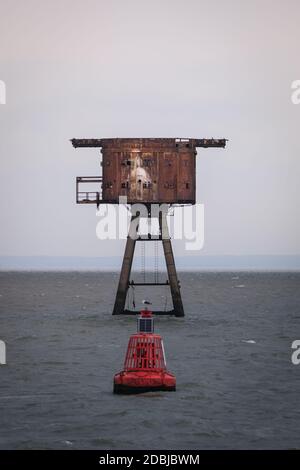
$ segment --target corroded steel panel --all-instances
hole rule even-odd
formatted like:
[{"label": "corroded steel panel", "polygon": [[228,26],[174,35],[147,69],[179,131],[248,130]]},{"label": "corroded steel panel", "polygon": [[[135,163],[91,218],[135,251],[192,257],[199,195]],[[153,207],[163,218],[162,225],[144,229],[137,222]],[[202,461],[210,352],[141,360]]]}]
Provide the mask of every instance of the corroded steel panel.
[{"label": "corroded steel panel", "polygon": [[[192,143],[176,144],[175,139],[108,139],[102,143],[103,165],[103,201],[118,202],[120,195],[127,196],[128,203],[134,203],[138,202],[149,203],[157,202],[164,203],[195,203],[194,162],[195,147]],[[183,157],[180,155],[184,155],[184,164],[181,163]],[[185,164],[183,173],[180,171]]]},{"label": "corroded steel panel", "polygon": [[184,151],[179,153],[178,158],[178,175],[180,175],[178,179],[177,196],[179,200],[195,200],[195,154],[191,155],[191,153]]},{"label": "corroded steel panel", "polygon": [[119,203],[119,196],[127,196],[128,203],[152,203],[156,202],[173,204],[175,203],[194,204],[196,191],[195,184],[195,156],[197,147],[225,147],[227,139],[186,139],[164,138],[110,138],[106,139],[72,139],[73,147],[101,147],[102,154],[103,176],[102,203]]}]

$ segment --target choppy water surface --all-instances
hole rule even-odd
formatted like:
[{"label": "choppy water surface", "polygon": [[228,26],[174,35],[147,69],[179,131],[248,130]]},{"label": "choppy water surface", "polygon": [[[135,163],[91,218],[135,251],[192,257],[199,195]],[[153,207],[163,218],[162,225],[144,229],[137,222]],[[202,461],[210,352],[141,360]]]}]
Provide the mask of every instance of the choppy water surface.
[{"label": "choppy water surface", "polygon": [[[291,342],[300,338],[300,273],[180,273],[186,315],[184,319],[156,318],[156,331],[163,334],[169,368],[177,376],[177,393],[153,393],[135,396],[112,395],[112,380],[114,373],[121,370],[129,336],[136,328],[135,317],[111,317],[112,306],[117,282],[117,273],[0,273],[0,337],[7,345],[7,365],[0,368],[0,448],[27,449],[31,448],[150,449],[273,448],[300,448],[299,428],[300,412],[300,367],[291,364]],[[163,288],[156,299],[165,303]]]}]

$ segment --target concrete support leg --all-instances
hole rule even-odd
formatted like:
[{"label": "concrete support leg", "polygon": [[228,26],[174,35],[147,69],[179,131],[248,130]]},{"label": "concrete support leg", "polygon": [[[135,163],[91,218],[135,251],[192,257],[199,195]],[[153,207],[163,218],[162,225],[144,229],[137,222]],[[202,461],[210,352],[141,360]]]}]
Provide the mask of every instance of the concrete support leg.
[{"label": "concrete support leg", "polygon": [[166,214],[160,213],[159,221],[163,247],[166,263],[172,298],[174,311],[174,315],[178,317],[184,317],[184,312],[183,305],[181,297],[180,286],[177,276],[176,268],[174,258],[171,241],[169,235],[168,227],[167,223]]},{"label": "concrete support leg", "polygon": [[[128,235],[125,250],[121,271],[119,281],[118,288],[113,311],[113,315],[123,314],[124,312],[129,281],[132,265],[134,253],[135,248],[136,240]],[[133,228],[137,231],[138,225],[132,217],[129,232],[131,235]]]},{"label": "concrete support leg", "polygon": [[[167,269],[169,282],[173,304],[173,310],[169,312],[152,312],[158,314],[171,314],[180,317],[184,317],[184,311],[181,297],[179,281],[178,281],[174,258],[167,222],[166,215],[165,213],[160,213],[159,219],[160,233],[160,238],[162,241],[164,253]],[[129,232],[130,236],[128,236],[119,280],[118,288],[113,311],[113,315],[126,314],[134,314],[134,311],[125,310],[125,306],[131,271],[136,241],[132,236],[138,229],[139,221],[132,217]],[[151,283],[148,285],[156,285]]]}]

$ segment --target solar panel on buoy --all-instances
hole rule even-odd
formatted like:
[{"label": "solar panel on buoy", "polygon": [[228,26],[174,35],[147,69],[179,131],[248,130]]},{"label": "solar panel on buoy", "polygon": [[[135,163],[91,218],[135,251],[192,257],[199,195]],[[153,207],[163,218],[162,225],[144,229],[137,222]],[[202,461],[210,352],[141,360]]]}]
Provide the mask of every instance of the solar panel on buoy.
[{"label": "solar panel on buoy", "polygon": [[[147,310],[141,312],[141,315],[138,316],[137,321],[137,331],[143,333],[153,333],[154,331],[154,321],[151,313]],[[150,315],[147,314],[150,313]]]},{"label": "solar panel on buoy", "polygon": [[167,371],[162,337],[158,334],[154,334],[154,322],[152,312],[143,309],[137,319],[138,329],[137,333],[130,337],[126,354],[123,371],[115,375],[114,380],[114,393],[138,393],[150,391],[176,391],[176,379],[174,375]]}]

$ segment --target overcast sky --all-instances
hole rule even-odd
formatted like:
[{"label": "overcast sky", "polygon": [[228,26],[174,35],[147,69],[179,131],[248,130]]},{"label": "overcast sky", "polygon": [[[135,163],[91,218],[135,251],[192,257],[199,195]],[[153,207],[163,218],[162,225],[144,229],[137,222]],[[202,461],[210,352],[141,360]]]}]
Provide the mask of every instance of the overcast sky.
[{"label": "overcast sky", "polygon": [[[75,176],[99,174],[98,149],[74,150],[68,140],[73,137],[227,137],[229,141],[227,149],[199,149],[197,159],[197,201],[205,204],[205,245],[201,253],[208,255],[300,255],[299,204],[300,106],[291,103],[291,83],[300,77],[299,49],[300,39],[300,0],[150,0],[38,0],[0,0],[0,79],[6,83],[6,105],[0,105],[0,130],[1,182],[0,186],[1,230],[0,255],[108,256],[121,254],[125,242],[99,241],[96,237],[95,207],[75,205]],[[183,242],[176,242],[176,255],[196,256],[185,252]]]}]

